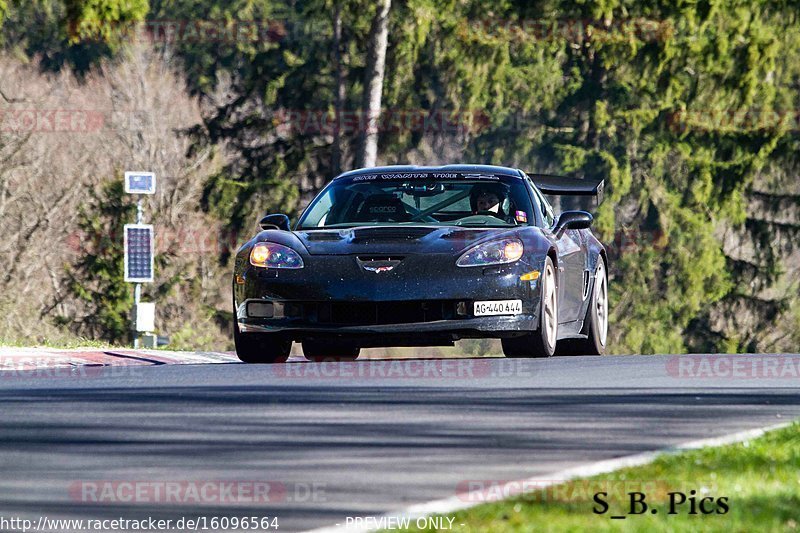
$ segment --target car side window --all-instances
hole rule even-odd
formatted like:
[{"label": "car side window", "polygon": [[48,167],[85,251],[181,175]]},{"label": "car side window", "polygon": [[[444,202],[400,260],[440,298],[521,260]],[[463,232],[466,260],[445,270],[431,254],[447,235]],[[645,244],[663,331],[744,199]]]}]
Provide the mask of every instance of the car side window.
[{"label": "car side window", "polygon": [[532,210],[534,215],[533,219],[529,221],[529,225],[536,226],[540,226],[542,218],[542,213],[538,199],[535,194],[532,184],[527,176],[526,176],[523,181],[527,190],[528,195]]},{"label": "car side window", "polygon": [[555,218],[553,210],[549,203],[543,196],[539,190],[531,183],[531,187],[533,191],[536,204],[542,214],[542,218],[545,227],[552,227],[555,221]]},{"label": "car side window", "polygon": [[329,188],[327,192],[321,197],[317,201],[310,209],[305,221],[305,227],[320,227],[325,225],[333,205],[333,189]]}]

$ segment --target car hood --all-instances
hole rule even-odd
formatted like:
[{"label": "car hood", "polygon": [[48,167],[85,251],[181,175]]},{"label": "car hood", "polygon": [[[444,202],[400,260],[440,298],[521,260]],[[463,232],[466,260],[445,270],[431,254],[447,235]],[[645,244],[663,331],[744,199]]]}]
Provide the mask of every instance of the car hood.
[{"label": "car hood", "polygon": [[517,228],[472,228],[413,226],[368,226],[336,230],[294,231],[295,236],[300,240],[311,255],[384,254],[434,253],[450,253],[455,254],[486,238],[515,232]]}]

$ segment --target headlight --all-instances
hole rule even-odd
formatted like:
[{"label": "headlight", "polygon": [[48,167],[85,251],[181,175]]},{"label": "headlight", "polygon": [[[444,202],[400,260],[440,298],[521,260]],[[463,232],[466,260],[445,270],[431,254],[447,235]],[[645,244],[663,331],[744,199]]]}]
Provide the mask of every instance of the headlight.
[{"label": "headlight", "polygon": [[299,254],[290,248],[280,244],[268,242],[259,242],[252,248],[250,256],[250,262],[253,266],[269,268],[299,269],[304,267],[303,261]]},{"label": "headlight", "polygon": [[460,267],[481,266],[510,263],[517,261],[522,257],[524,249],[522,241],[516,238],[508,238],[481,244],[472,248],[463,254],[458,260],[456,264]]}]

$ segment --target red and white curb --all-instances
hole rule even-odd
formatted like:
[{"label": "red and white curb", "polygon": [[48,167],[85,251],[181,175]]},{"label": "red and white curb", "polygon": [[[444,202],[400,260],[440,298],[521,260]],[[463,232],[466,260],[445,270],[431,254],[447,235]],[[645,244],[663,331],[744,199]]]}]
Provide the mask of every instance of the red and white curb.
[{"label": "red and white curb", "polygon": [[85,367],[119,367],[186,364],[210,364],[239,362],[233,353],[217,352],[185,352],[154,350],[106,349],[79,349],[65,350],[46,348],[0,347],[0,372],[14,372],[50,369],[67,369]]}]

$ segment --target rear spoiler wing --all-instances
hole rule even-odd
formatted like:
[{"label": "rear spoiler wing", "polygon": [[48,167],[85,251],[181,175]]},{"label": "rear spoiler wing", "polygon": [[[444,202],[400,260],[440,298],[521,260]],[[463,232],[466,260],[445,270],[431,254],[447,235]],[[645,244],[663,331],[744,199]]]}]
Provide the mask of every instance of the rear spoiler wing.
[{"label": "rear spoiler wing", "polygon": [[602,202],[603,198],[604,184],[604,180],[595,181],[586,179],[580,179],[553,175],[541,174],[527,174],[537,187],[543,194],[554,195],[587,196],[595,196],[598,205]]}]

